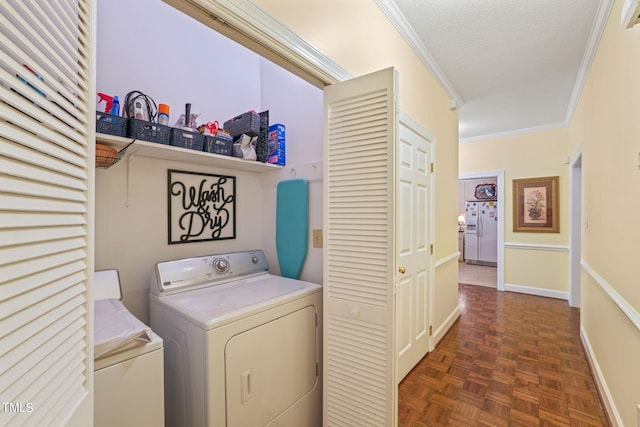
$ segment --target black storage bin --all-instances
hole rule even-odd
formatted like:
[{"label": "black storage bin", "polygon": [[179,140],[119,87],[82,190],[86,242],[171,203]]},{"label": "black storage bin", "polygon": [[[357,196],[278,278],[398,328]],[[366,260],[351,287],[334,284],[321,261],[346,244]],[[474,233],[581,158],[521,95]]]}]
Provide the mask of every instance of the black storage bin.
[{"label": "black storage bin", "polygon": [[123,117],[113,115],[106,113],[96,112],[96,132],[98,133],[119,136],[126,136],[127,128],[127,119]]},{"label": "black storage bin", "polygon": [[269,110],[259,113],[260,121],[260,130],[257,141],[255,150],[256,148],[257,161],[262,162],[267,162],[268,158],[268,139],[269,117]]},{"label": "black storage bin", "polygon": [[232,156],[233,140],[230,138],[225,138],[217,136],[205,136],[204,145],[204,151],[211,153],[229,156]]},{"label": "black storage bin", "polygon": [[169,144],[171,132],[171,127],[132,118],[128,118],[128,126],[127,135],[131,138],[163,144]]},{"label": "black storage bin", "polygon": [[257,136],[260,132],[260,117],[257,113],[250,111],[237,116],[225,122],[223,128],[225,131],[229,132],[232,137],[235,137],[244,134],[251,136]]},{"label": "black storage bin", "polygon": [[203,150],[204,137],[201,133],[181,129],[177,128],[171,128],[171,134],[170,145],[199,151]]}]

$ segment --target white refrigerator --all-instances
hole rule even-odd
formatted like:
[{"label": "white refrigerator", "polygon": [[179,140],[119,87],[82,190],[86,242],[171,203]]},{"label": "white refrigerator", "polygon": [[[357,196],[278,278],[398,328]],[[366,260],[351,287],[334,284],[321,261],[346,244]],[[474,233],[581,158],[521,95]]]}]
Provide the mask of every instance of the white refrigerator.
[{"label": "white refrigerator", "polygon": [[497,229],[498,221],[496,201],[467,201],[465,205],[465,227],[464,256],[465,262],[489,265],[493,266],[497,265]]}]

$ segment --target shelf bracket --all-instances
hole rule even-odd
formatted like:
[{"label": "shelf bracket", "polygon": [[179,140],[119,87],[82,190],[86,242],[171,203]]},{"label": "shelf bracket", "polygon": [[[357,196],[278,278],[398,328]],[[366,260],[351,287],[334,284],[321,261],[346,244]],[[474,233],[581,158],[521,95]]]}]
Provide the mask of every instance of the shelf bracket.
[{"label": "shelf bracket", "polygon": [[125,203],[125,207],[128,208],[129,206],[129,198],[131,193],[132,179],[133,170],[133,166],[135,155],[132,153],[126,157],[127,161],[126,162],[126,174]]}]

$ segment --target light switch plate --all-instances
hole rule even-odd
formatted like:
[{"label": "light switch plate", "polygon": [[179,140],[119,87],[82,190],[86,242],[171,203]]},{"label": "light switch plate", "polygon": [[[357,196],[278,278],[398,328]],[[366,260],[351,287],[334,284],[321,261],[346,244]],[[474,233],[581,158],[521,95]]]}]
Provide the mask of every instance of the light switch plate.
[{"label": "light switch plate", "polygon": [[322,248],[323,244],[323,240],[322,231],[321,229],[314,229],[313,232],[313,248]]}]

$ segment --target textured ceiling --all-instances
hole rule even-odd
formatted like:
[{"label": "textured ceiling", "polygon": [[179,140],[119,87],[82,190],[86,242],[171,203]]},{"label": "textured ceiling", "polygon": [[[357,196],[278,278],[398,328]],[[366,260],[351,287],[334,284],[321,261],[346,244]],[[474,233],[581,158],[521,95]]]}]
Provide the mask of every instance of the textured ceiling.
[{"label": "textured ceiling", "polygon": [[608,0],[377,0],[383,8],[396,8],[410,28],[449,84],[449,93],[459,104],[460,138],[464,141],[565,125],[572,114],[576,96],[581,88],[581,79],[592,58],[584,54],[599,40],[598,15],[603,8],[610,9]]}]

